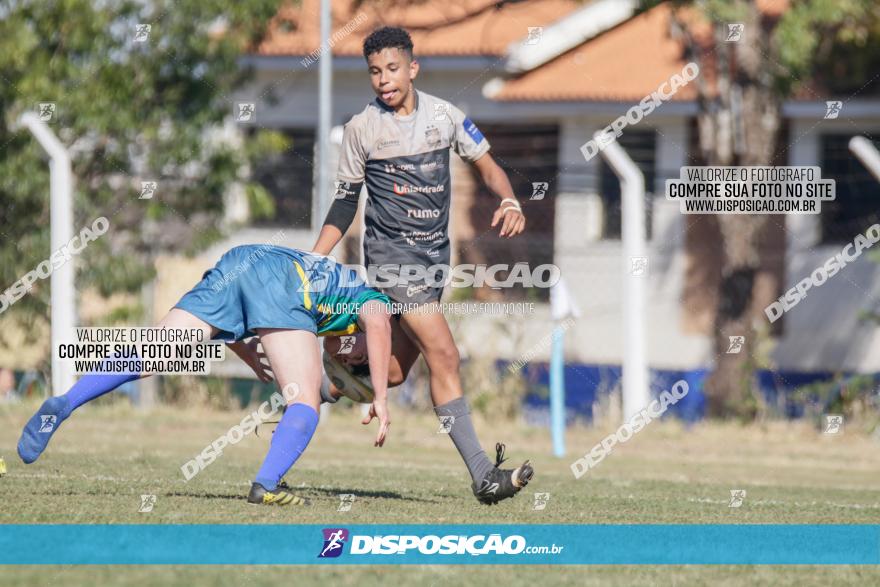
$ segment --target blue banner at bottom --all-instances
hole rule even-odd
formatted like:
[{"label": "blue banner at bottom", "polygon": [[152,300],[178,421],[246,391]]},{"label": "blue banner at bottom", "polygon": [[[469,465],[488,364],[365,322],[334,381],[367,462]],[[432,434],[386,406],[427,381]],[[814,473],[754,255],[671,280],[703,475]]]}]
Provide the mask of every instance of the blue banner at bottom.
[{"label": "blue banner at bottom", "polygon": [[0,564],[422,564],[856,564],[880,564],[880,525],[334,525],[1,525],[0,530]]}]

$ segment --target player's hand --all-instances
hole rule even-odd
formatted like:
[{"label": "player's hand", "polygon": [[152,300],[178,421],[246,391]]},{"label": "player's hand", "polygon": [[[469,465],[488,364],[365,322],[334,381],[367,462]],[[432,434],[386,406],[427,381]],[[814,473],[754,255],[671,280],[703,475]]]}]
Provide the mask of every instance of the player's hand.
[{"label": "player's hand", "polygon": [[502,237],[506,236],[510,238],[523,232],[525,227],[525,216],[517,206],[510,202],[504,202],[495,212],[491,225],[494,228],[499,222],[503,222],[499,235]]},{"label": "player's hand", "polygon": [[367,425],[375,418],[378,418],[380,426],[374,446],[379,447],[383,446],[387,435],[390,424],[390,416],[388,411],[387,398],[382,400],[375,399],[370,408],[368,415],[362,420],[362,424]]},{"label": "player's hand", "polygon": [[268,360],[264,352],[259,350],[259,337],[253,337],[249,342],[245,343],[242,349],[243,353],[239,355],[242,359],[254,372],[260,381],[265,383],[274,381],[274,376],[268,363],[264,363],[263,359]]}]

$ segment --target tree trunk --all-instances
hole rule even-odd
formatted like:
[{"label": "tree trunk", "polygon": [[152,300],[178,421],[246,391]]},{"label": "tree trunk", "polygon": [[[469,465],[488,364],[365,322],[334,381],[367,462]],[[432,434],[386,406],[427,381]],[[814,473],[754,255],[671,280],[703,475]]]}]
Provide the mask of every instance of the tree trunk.
[{"label": "tree trunk", "polygon": [[[704,81],[698,84],[700,112],[698,116],[699,141],[703,164],[710,165],[766,166],[773,163],[781,120],[779,99],[774,90],[770,58],[769,31],[762,26],[761,17],[755,1],[742,2],[747,8],[742,37],[738,42],[727,42],[727,23],[715,23],[713,43],[716,66],[716,86],[714,90]],[[760,273],[779,264],[780,259],[769,260],[770,245],[779,246],[779,239],[768,239],[780,226],[779,218],[764,215],[722,214],[717,216],[722,255],[714,327],[715,367],[705,386],[709,417],[730,416],[753,417],[757,406],[752,393],[755,364],[756,326],[763,317],[763,309],[772,299],[773,287],[757,287]],[[745,339],[740,352],[728,352],[732,336],[741,336]],[[699,56],[694,40],[690,38],[690,45]]]}]

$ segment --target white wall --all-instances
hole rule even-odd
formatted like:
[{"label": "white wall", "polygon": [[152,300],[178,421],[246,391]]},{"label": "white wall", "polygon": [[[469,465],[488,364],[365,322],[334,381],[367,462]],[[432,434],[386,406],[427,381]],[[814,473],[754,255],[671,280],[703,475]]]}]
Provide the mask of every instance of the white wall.
[{"label": "white wall", "polygon": [[[771,355],[776,369],[804,371],[842,370],[865,372],[880,371],[880,331],[874,323],[859,318],[860,310],[877,309],[876,300],[880,299],[880,265],[863,255],[821,286],[810,291],[806,298],[784,315],[784,333]],[[820,245],[819,215],[790,215],[785,218],[788,241],[785,290],[789,289],[840,250],[841,246]],[[820,135],[827,132],[860,134],[866,132],[875,136],[880,130],[880,123],[875,119],[853,124],[851,120],[819,120],[808,118],[791,121],[789,165],[820,165]]]},{"label": "white wall", "polygon": [[[573,353],[580,362],[621,364],[622,360],[622,329],[624,309],[621,305],[623,278],[633,278],[628,274],[630,261],[623,258],[620,240],[600,240],[602,221],[602,201],[598,193],[599,155],[587,163],[578,148],[597,130],[608,124],[608,116],[571,117],[564,120],[561,136],[560,167],[563,171],[559,181],[562,190],[557,199],[555,259],[583,311],[582,324],[571,336]],[[709,355],[709,340],[705,337],[684,335],[681,331],[681,294],[684,266],[682,247],[685,225],[676,205],[654,196],[653,236],[648,249],[649,266],[647,296],[648,341],[647,346],[649,366],[659,368],[682,369],[700,367]],[[658,178],[670,170],[686,165],[687,128],[685,118],[654,116],[640,123],[639,129],[651,128],[658,131],[657,140],[656,174]]]}]

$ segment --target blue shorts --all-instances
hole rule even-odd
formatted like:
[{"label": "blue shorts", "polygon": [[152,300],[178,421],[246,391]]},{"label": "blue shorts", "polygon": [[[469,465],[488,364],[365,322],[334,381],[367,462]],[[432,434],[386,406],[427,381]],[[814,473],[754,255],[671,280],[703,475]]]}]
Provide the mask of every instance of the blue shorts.
[{"label": "blue shorts", "polygon": [[316,319],[304,308],[302,294],[298,293],[300,280],[289,257],[272,251],[261,245],[246,245],[233,248],[224,255],[213,268],[207,271],[200,282],[181,298],[175,307],[191,313],[221,331],[213,338],[223,340],[239,340],[256,334],[255,328],[278,328],[308,331],[317,334]]}]

